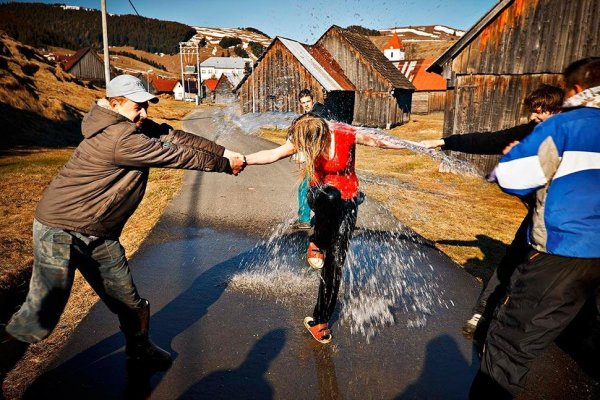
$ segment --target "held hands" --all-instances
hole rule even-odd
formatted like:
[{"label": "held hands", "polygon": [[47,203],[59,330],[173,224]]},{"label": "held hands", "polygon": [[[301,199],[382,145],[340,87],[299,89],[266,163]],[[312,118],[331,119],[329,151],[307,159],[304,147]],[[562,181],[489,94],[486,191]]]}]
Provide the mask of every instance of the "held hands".
[{"label": "held hands", "polygon": [[228,158],[229,162],[233,175],[236,176],[245,168],[247,164],[245,156],[239,153],[230,151],[226,149],[222,157]]}]

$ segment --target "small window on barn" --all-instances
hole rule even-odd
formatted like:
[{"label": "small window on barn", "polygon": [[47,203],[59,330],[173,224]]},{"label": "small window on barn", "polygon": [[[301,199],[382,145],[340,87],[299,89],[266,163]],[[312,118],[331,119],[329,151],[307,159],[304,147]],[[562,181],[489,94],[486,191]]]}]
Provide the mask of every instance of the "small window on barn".
[{"label": "small window on barn", "polygon": [[394,56],[393,52],[394,51],[390,52],[390,58],[393,58]]}]

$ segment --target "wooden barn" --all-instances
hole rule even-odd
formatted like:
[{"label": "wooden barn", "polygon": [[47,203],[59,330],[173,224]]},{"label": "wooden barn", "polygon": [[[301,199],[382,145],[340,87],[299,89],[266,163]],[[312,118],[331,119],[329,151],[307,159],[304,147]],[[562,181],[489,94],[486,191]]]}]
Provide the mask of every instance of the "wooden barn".
[{"label": "wooden barn", "polygon": [[411,112],[417,114],[427,114],[431,112],[442,112],[445,110],[446,98],[446,80],[439,75],[431,72],[427,72],[427,68],[432,64],[433,60],[421,59],[415,60],[404,60],[398,62],[398,68],[415,87],[415,91],[412,96]]},{"label": "wooden barn", "polygon": [[276,37],[254,65],[252,73],[244,77],[235,90],[238,93],[243,113],[275,111],[302,113],[298,98],[299,93],[303,88],[311,89],[316,101],[326,103],[335,119],[346,122],[352,122],[352,114],[354,107],[354,87],[328,52],[320,46],[309,46],[296,41],[280,37]]},{"label": "wooden barn", "polygon": [[72,56],[66,60],[62,67],[64,71],[69,73],[82,80],[103,83],[105,79],[104,70],[104,64],[102,60],[90,47],[81,49]]},{"label": "wooden barn", "polygon": [[222,74],[217,83],[216,87],[214,91],[215,95],[215,102],[220,103],[231,103],[237,101],[237,98],[234,93],[234,90],[243,79],[244,75],[240,73],[229,72]]},{"label": "wooden barn", "polygon": [[[494,131],[526,122],[526,112],[521,105],[526,95],[541,84],[561,85],[561,72],[572,62],[582,58],[600,55],[600,0],[501,0],[462,37],[430,66],[428,71],[441,74],[448,82],[444,127],[444,136],[477,131]],[[459,157],[470,161],[484,172],[491,171],[499,157],[454,154]]]},{"label": "wooden barn", "polygon": [[317,41],[315,46],[324,48],[338,64],[345,75],[356,88],[355,93],[353,120],[353,124],[374,127],[388,127],[397,125],[407,121],[410,117],[411,99],[414,87],[408,80],[366,36],[354,33],[334,25],[327,30]]}]

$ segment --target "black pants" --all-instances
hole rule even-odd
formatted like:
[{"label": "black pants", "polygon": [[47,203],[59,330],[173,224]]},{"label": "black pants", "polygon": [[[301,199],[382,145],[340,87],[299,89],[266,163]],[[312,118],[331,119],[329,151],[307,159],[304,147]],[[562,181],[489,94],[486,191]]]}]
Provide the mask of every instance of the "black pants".
[{"label": "black pants", "polygon": [[320,185],[309,188],[308,197],[308,202],[314,213],[314,233],[310,239],[316,246],[325,251],[324,267],[321,271],[321,279],[317,301],[313,314],[313,318],[317,324],[328,322],[332,315],[336,305],[338,293],[342,277],[342,271],[353,230],[357,220],[358,202],[356,198],[348,200],[342,199],[340,191],[334,187],[326,185]]},{"label": "black pants", "polygon": [[490,279],[482,291],[473,310],[473,314],[480,314],[490,320],[495,308],[504,297],[510,282],[511,277],[518,265],[524,262],[530,249],[528,241],[528,230],[532,220],[532,211],[530,210],[519,227],[511,244],[507,247],[506,252]]},{"label": "black pants", "polygon": [[[558,256],[531,251],[526,262],[518,266],[514,274],[506,297],[496,311],[488,331],[481,363],[481,373],[490,378],[496,384],[515,396],[522,391],[531,363],[569,324],[578,313],[586,301],[597,296],[600,288],[600,259],[580,259]],[[481,395],[482,387],[477,388]],[[481,396],[472,396],[472,398],[481,398]]]}]

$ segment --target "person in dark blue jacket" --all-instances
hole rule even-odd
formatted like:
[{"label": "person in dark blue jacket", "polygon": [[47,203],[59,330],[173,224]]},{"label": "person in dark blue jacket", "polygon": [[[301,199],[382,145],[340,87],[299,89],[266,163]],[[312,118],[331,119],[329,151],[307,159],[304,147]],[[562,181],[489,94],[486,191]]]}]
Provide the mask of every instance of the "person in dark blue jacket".
[{"label": "person in dark blue jacket", "polygon": [[536,202],[529,234],[531,249],[525,262],[518,266],[512,278],[506,297],[495,313],[487,334],[480,369],[471,388],[471,399],[511,398],[522,392],[531,363],[572,321],[588,300],[595,300],[599,305],[600,286],[600,182],[600,57],[577,61],[569,66],[564,73],[568,92],[562,113],[543,122],[526,138],[503,157],[494,172],[500,186],[505,192],[523,197],[535,193]]},{"label": "person in dark blue jacket", "polygon": [[[537,125],[561,111],[563,100],[565,93],[561,88],[549,85],[542,85],[526,96],[523,103],[530,114],[528,123],[493,132],[478,132],[452,135],[442,139],[426,140],[421,142],[425,147],[432,148],[440,147],[444,150],[450,150],[473,154],[479,154],[502,155],[510,144],[519,142],[532,133]],[[525,260],[529,249],[527,234],[528,228],[531,222],[533,209],[533,196],[524,199],[528,212],[518,229],[512,242],[507,248],[503,257],[487,283],[483,288],[472,311],[472,316],[464,324],[462,330],[467,337],[474,335],[474,341],[478,347],[485,336],[492,314],[500,300],[504,297],[511,276],[518,265]]]}]

